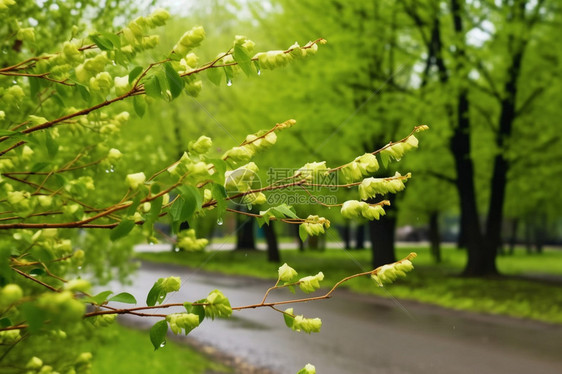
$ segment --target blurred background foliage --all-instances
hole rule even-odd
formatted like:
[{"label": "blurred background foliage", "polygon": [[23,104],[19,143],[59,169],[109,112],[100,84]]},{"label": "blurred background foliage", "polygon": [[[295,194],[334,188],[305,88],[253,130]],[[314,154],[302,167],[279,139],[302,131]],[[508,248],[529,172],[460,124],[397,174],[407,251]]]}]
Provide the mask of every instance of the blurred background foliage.
[{"label": "blurred background foliage", "polygon": [[[414,171],[406,191],[393,199],[393,209],[383,221],[369,224],[371,234],[382,224],[386,233],[406,224],[423,233],[419,235],[437,244],[440,237],[458,241],[459,247],[468,247],[467,275],[496,274],[495,255],[512,243],[526,243],[540,249],[546,243],[559,243],[561,234],[560,215],[561,201],[557,192],[560,186],[560,108],[552,98],[560,97],[562,47],[555,31],[560,24],[560,5],[553,1],[377,1],[213,1],[200,3],[169,4],[176,15],[163,40],[173,42],[187,24],[204,24],[209,38],[200,51],[201,62],[212,60],[217,50],[229,48],[233,34],[243,34],[256,42],[257,50],[285,48],[298,41],[301,45],[322,36],[329,42],[314,59],[274,71],[264,70],[253,79],[234,79],[231,86],[206,87],[198,98],[189,98],[167,105],[154,103],[148,116],[131,126],[152,152],[149,157],[178,157],[189,141],[204,133],[215,140],[217,155],[237,143],[246,135],[293,117],[299,124],[281,136],[274,150],[258,155],[262,184],[268,181],[268,168],[298,168],[307,161],[325,161],[333,167],[406,135],[414,125],[427,124],[432,130],[423,136],[419,151],[393,166],[401,172]],[[295,205],[300,215],[319,214],[335,221],[344,237],[350,225],[331,210],[309,203]],[[394,248],[379,243],[374,266],[392,259]],[[353,191],[322,192],[335,195],[340,202],[353,196]],[[379,235],[370,235],[375,248]],[[287,236],[291,230],[276,228]]]}]

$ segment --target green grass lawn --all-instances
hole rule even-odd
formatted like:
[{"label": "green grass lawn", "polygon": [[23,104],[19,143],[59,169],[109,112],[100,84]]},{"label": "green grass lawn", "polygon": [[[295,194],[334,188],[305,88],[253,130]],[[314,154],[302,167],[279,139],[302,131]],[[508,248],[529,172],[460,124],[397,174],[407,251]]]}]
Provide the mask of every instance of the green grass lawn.
[{"label": "green grass lawn", "polygon": [[[344,286],[356,292],[421,301],[450,308],[496,314],[501,314],[562,324],[562,294],[560,285],[508,277],[481,279],[458,277],[466,260],[466,254],[462,251],[452,248],[443,248],[443,262],[438,265],[434,264],[427,248],[421,248],[397,248],[397,255],[400,259],[413,251],[419,253],[414,262],[415,270],[406,278],[381,289],[369,278],[358,278],[349,282]],[[183,252],[149,253],[138,254],[138,258],[150,261],[172,263],[228,274],[239,274],[275,280],[277,276],[278,265],[267,263],[265,259],[266,253],[259,251],[225,251],[221,252],[187,253]],[[301,276],[311,275],[321,271],[325,274],[324,287],[329,287],[346,276],[364,271],[370,270],[370,251],[366,250],[342,251],[344,250],[308,251],[301,253],[295,250],[284,250],[282,254],[283,261],[295,268]],[[535,254],[529,255],[521,251],[516,252],[513,256],[500,256],[497,261],[499,270],[506,275],[542,274],[562,276],[562,251],[551,250],[539,255]]]},{"label": "green grass lawn", "polygon": [[84,344],[83,350],[93,353],[92,374],[102,373],[123,374],[137,373],[150,374],[159,374],[163,373],[172,374],[178,373],[202,374],[209,371],[231,373],[230,369],[220,364],[212,362],[209,358],[187,347],[169,341],[164,348],[154,351],[147,331],[139,331],[115,325],[105,329],[99,334]]}]

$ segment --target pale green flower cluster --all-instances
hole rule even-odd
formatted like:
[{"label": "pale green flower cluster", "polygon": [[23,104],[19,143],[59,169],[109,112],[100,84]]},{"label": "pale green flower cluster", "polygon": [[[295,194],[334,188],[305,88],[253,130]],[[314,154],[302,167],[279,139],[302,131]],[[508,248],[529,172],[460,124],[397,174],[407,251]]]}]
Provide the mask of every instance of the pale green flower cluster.
[{"label": "pale green flower cluster", "polygon": [[411,177],[411,172],[403,176],[397,171],[393,177],[389,178],[373,178],[373,177],[364,179],[359,186],[359,195],[362,200],[366,200],[374,197],[378,195],[384,195],[388,193],[395,193],[404,190],[405,187],[404,182]]},{"label": "pale green flower cluster", "polygon": [[206,300],[207,304],[205,307],[205,315],[210,317],[213,319],[216,317],[229,317],[232,313],[232,309],[229,301],[226,297],[222,292],[218,290],[214,290],[207,296]]},{"label": "pale green flower cluster", "polygon": [[196,233],[194,229],[182,230],[178,235],[177,242],[177,247],[188,252],[201,251],[207,246],[208,242],[207,238],[196,238]]},{"label": "pale green flower cluster", "polygon": [[241,203],[244,204],[251,206],[252,205],[261,205],[266,203],[267,202],[267,198],[265,194],[261,192],[251,192],[253,193],[244,194],[246,195],[242,196]]},{"label": "pale green flower cluster", "polygon": [[354,182],[360,180],[365,176],[370,175],[375,172],[379,169],[379,164],[377,160],[376,156],[370,153],[365,153],[365,154],[356,158],[351,162],[345,165],[341,170],[342,173],[345,179],[350,182]]},{"label": "pale green flower cluster", "polygon": [[414,268],[412,263],[410,260],[416,257],[416,253],[411,253],[406,259],[390,264],[384,265],[374,270],[372,274],[371,273],[371,278],[376,281],[378,285],[382,287],[386,283],[391,283],[399,277],[405,277],[407,272],[411,271]]},{"label": "pale green flower cluster", "polygon": [[251,190],[251,186],[255,179],[257,175],[258,169],[257,165],[253,162],[249,162],[249,163],[238,168],[234,170],[225,172],[225,189],[231,193],[244,192]]},{"label": "pale green flower cluster", "polygon": [[303,231],[308,235],[312,236],[316,236],[325,233],[325,228],[330,228],[330,221],[323,217],[319,217],[318,215],[309,215],[304,223],[301,224],[299,229]]},{"label": "pale green flower cluster", "polygon": [[301,48],[298,43],[293,44],[287,51],[276,50],[258,53],[253,57],[258,60],[261,68],[266,69],[273,69],[285,66],[296,58],[303,58],[307,56],[316,54],[319,45],[311,41]]},{"label": "pale green flower cluster", "polygon": [[200,136],[197,140],[193,142],[193,141],[189,142],[188,147],[189,152],[192,152],[200,155],[205,154],[210,150],[212,145],[212,139],[206,136]]},{"label": "pale green flower cluster", "polygon": [[4,331],[0,331],[0,344],[6,344],[6,345],[15,343],[17,341],[21,338],[20,331],[21,330],[8,330]]},{"label": "pale green flower cluster", "polygon": [[195,328],[199,326],[200,322],[199,316],[195,314],[191,313],[174,313],[166,316],[166,319],[173,333],[177,335],[181,333],[183,328],[186,335]]},{"label": "pale green flower cluster", "polygon": [[[214,173],[214,168],[213,164],[202,161],[204,159],[193,150],[189,155],[186,151],[179,160],[167,169],[170,174],[178,176],[187,175],[188,179],[186,182],[190,182],[191,184],[195,184],[210,177],[211,174]],[[197,143],[197,149],[201,151],[205,149],[209,150],[210,146],[205,138],[208,137],[200,137],[195,143],[191,144],[191,148]]]},{"label": "pale green flower cluster", "polygon": [[91,284],[88,280],[79,278],[75,279],[73,279],[65,283],[63,288],[64,290],[68,290],[74,292],[89,292],[91,288]]},{"label": "pale green flower cluster", "polygon": [[23,292],[20,286],[12,283],[7,285],[0,289],[0,310],[4,308],[8,307],[13,304],[20,300],[23,296]]},{"label": "pale green flower cluster", "polygon": [[295,176],[299,176],[301,178],[305,179],[310,182],[314,181],[318,181],[322,177],[328,175],[328,170],[326,164],[326,160],[321,162],[317,162],[307,163],[295,172]]},{"label": "pale green flower cluster", "polygon": [[201,26],[196,26],[182,35],[180,39],[173,48],[173,52],[180,56],[184,56],[194,48],[198,47],[205,38],[205,29]]},{"label": "pale green flower cluster", "polygon": [[284,263],[278,270],[278,276],[280,281],[286,282],[290,282],[295,279],[298,274],[295,270],[286,263]]},{"label": "pale green flower cluster", "polygon": [[179,291],[181,287],[181,277],[171,276],[170,277],[164,278],[160,278],[158,281],[160,284],[162,290],[167,293]]},{"label": "pale green flower cluster", "polygon": [[315,366],[309,363],[304,367],[296,373],[299,374],[316,374],[316,370]]},{"label": "pale green flower cluster", "polygon": [[369,204],[365,202],[361,201],[353,200],[348,201],[344,202],[341,209],[341,213],[343,217],[349,219],[360,218],[364,218],[370,220],[378,220],[380,217],[385,215],[386,213],[383,207],[379,204]]},{"label": "pale green flower cluster", "polygon": [[127,186],[131,189],[134,190],[138,189],[141,186],[145,184],[146,178],[144,172],[140,172],[138,173],[128,174],[125,181]]},{"label": "pale green flower cluster", "polygon": [[291,329],[298,332],[302,331],[308,333],[316,332],[320,332],[322,322],[320,318],[306,318],[302,315],[298,315],[294,316],[294,308],[289,308],[285,310],[285,316],[292,316],[286,319],[287,324],[290,325]]},{"label": "pale green flower cluster", "polygon": [[121,47],[121,51],[127,54],[131,54],[137,51],[152,48],[158,44],[160,38],[156,35],[151,35],[147,36],[145,35],[148,30],[159,26],[163,26],[170,17],[169,13],[163,9],[156,9],[152,14],[146,17],[141,16],[130,22],[123,30],[123,39],[129,44]]},{"label": "pale green flower cluster", "polygon": [[315,291],[320,288],[320,286],[319,282],[323,280],[325,275],[321,272],[320,272],[313,276],[308,276],[301,278],[298,282],[298,284],[301,290],[306,293],[310,293]]},{"label": "pale green flower cluster", "polygon": [[110,325],[116,320],[117,314],[103,314],[91,318],[89,319],[93,326],[98,327],[105,327]]},{"label": "pale green flower cluster", "polygon": [[381,155],[387,155],[396,160],[399,161],[407,151],[418,147],[418,139],[414,135],[410,135],[405,141],[395,143],[381,151]]}]

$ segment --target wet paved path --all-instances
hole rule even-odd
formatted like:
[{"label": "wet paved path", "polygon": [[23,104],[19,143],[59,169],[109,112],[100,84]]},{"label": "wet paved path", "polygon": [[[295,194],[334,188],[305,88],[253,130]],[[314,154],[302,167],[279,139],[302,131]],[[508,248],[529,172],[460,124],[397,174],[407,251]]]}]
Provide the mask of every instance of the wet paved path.
[{"label": "wet paved path", "polygon": [[[456,312],[410,302],[398,303],[392,300],[356,295],[343,290],[335,293],[334,298],[311,303],[294,305],[295,312],[310,317],[321,317],[323,322],[322,333],[310,335],[291,331],[285,326],[282,316],[268,308],[234,313],[234,319],[206,321],[191,333],[191,337],[231,355],[240,357],[254,365],[269,368],[280,374],[294,374],[308,362],[315,364],[318,374],[340,374],[344,373],[409,374],[425,373],[438,374],[471,374],[475,373],[514,374],[522,373],[562,374],[562,327],[526,321]],[[212,290],[218,288],[229,298],[233,307],[258,303],[271,282],[241,277],[230,277],[197,272],[184,267],[144,263],[134,280],[134,286],[114,286],[113,290],[131,291],[143,305],[148,290],[158,278],[173,275],[182,277],[183,285],[181,291],[168,298],[167,302],[193,301],[204,297]],[[275,294],[272,299],[292,297],[287,293],[283,295]],[[155,322],[144,319],[146,324]]]}]

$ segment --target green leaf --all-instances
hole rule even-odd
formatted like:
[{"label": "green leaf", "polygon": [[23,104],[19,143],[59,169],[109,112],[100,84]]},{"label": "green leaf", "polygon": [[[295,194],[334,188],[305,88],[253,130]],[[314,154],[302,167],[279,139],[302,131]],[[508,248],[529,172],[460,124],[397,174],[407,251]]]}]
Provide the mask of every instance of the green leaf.
[{"label": "green leaf", "polygon": [[162,98],[161,94],[162,90],[158,78],[154,75],[150,77],[145,81],[144,82],[144,88],[147,95],[154,98]]},{"label": "green leaf", "polygon": [[131,70],[129,74],[128,79],[129,84],[132,84],[136,78],[140,75],[143,70],[144,69],[140,66],[137,66]]},{"label": "green leaf", "polygon": [[30,251],[32,256],[37,260],[41,262],[46,262],[50,261],[54,259],[54,253],[50,250],[49,250],[44,247],[34,246]]},{"label": "green leaf", "polygon": [[58,147],[59,149],[58,143],[54,140],[49,131],[45,131],[45,144],[50,158],[54,158],[58,152]]},{"label": "green leaf", "polygon": [[87,87],[84,86],[77,83],[75,86],[75,88],[78,92],[84,101],[89,102],[91,97],[90,93]]},{"label": "green leaf", "polygon": [[39,162],[35,164],[30,168],[31,173],[32,172],[38,172],[44,169],[51,164],[47,162]]},{"label": "green leaf", "polygon": [[225,75],[225,79],[227,86],[233,85],[232,84],[232,79],[234,75],[233,70],[231,66],[226,66],[223,68]]},{"label": "green leaf", "polygon": [[24,319],[27,323],[31,332],[37,332],[41,328],[47,317],[44,310],[41,309],[31,303],[23,303],[19,308],[22,314]]},{"label": "green leaf", "polygon": [[159,349],[159,348],[163,347],[166,341],[166,336],[168,329],[167,320],[161,320],[152,326],[150,330],[150,339],[152,343],[155,350]]},{"label": "green leaf", "polygon": [[66,86],[58,84],[56,86],[55,84],[55,89],[62,99],[63,98],[67,96]]},{"label": "green leaf", "polygon": [[0,136],[4,137],[5,136],[12,136],[20,133],[14,131],[8,130],[0,130]]},{"label": "green leaf", "polygon": [[252,69],[251,58],[246,49],[246,48],[239,44],[235,44],[234,49],[233,57],[243,71],[248,76],[255,74],[254,70]]},{"label": "green leaf", "polygon": [[226,211],[227,205],[226,199],[227,195],[226,191],[223,185],[214,183],[210,185],[213,198],[216,199],[217,217],[221,219]]},{"label": "green leaf", "polygon": [[256,221],[258,225],[259,229],[260,228],[266,223],[270,224],[269,223],[269,218],[263,217],[256,217]]},{"label": "green leaf", "polygon": [[151,204],[151,208],[148,214],[147,219],[148,223],[151,224],[155,222],[158,218],[162,208],[163,197],[161,196],[152,201]]},{"label": "green leaf", "polygon": [[203,201],[202,197],[199,191],[196,187],[192,186],[181,186],[177,188],[181,197],[184,201],[185,207],[183,208],[187,211],[181,214],[185,214],[185,220],[189,220],[193,216],[194,212],[200,209]]},{"label": "green leaf", "polygon": [[[199,322],[202,323],[205,317],[205,307],[201,305],[194,305],[191,303],[186,302],[185,304],[184,302],[184,306],[187,312],[190,313],[195,314],[199,316]],[[199,302],[203,303],[207,301],[204,299],[198,302],[199,304]]]},{"label": "green leaf", "polygon": [[35,77],[28,77],[29,84],[30,88],[30,96],[34,101],[40,89],[41,85],[40,79]]},{"label": "green leaf", "polygon": [[302,242],[303,240],[303,242],[307,239],[308,235],[303,225],[301,225],[303,224],[299,225],[299,236]]},{"label": "green leaf", "polygon": [[211,163],[214,165],[215,173],[212,174],[211,179],[217,183],[217,184],[224,185],[225,179],[225,174],[227,167],[226,163],[224,160],[220,159],[210,159],[207,161]]},{"label": "green leaf", "polygon": [[208,305],[205,306],[205,315],[213,319],[217,317],[229,317],[232,313],[232,309],[229,301],[220,290],[213,290],[209,295],[205,301]]},{"label": "green leaf", "polygon": [[101,36],[105,38],[105,40],[111,42],[112,46],[115,48],[120,48],[121,46],[121,44],[120,37],[112,33],[101,33]]},{"label": "green leaf", "polygon": [[184,82],[177,72],[168,61],[164,65],[166,76],[172,97],[174,99],[180,95],[182,90],[184,86]]},{"label": "green leaf", "polygon": [[112,42],[107,38],[101,35],[89,35],[90,39],[102,50],[110,50],[114,47]]},{"label": "green leaf", "polygon": [[127,210],[127,215],[134,215],[137,209],[140,204],[141,197],[138,194],[133,200],[132,204],[131,205]]},{"label": "green leaf", "polygon": [[136,223],[132,220],[128,219],[123,219],[117,226],[111,230],[110,235],[110,240],[115,241],[125,236],[134,228],[135,224]]},{"label": "green leaf", "polygon": [[146,302],[147,306],[152,306],[156,305],[157,302],[161,302],[166,295],[167,294],[162,288],[161,284],[161,280],[159,278],[159,280],[155,282],[153,286],[150,290],[147,296]]},{"label": "green leaf", "polygon": [[58,188],[61,188],[65,186],[66,184],[66,178],[62,175],[58,173],[57,173],[53,175],[52,179],[55,184]]},{"label": "green leaf", "polygon": [[141,96],[135,96],[133,100],[133,103],[135,111],[138,116],[142,118],[144,116],[146,109],[146,103],[143,97]]},{"label": "green leaf", "polygon": [[63,108],[65,107],[65,103],[63,99],[60,95],[56,94],[54,95],[52,95],[51,98],[56,101],[59,108]]},{"label": "green leaf", "polygon": [[3,328],[8,327],[12,325],[12,321],[8,318],[1,318],[0,321],[0,328]]},{"label": "green leaf", "polygon": [[257,73],[259,75],[261,74],[261,70],[260,65],[258,60],[254,60],[253,63]]},{"label": "green leaf", "polygon": [[[283,214],[285,216],[291,218],[298,218],[298,217],[294,211],[294,208],[286,204],[282,204],[280,205],[272,208],[272,209]],[[283,218],[281,217],[276,217],[279,218]]]},{"label": "green leaf", "polygon": [[283,313],[285,323],[287,327],[292,328],[292,327],[294,323],[294,317],[293,317],[289,315],[284,313],[284,315]]},{"label": "green leaf", "polygon": [[123,292],[122,292],[110,298],[108,301],[120,302],[123,303],[132,304],[136,304],[137,302],[134,296],[129,293]]},{"label": "green leaf", "polygon": [[107,300],[108,296],[112,294],[113,292],[109,290],[107,290],[101,292],[94,296],[88,297],[90,298],[85,298],[84,301],[87,302],[93,303],[97,305],[101,305],[105,303]]},{"label": "green leaf", "polygon": [[383,168],[387,168],[390,161],[390,156],[388,152],[385,152],[383,151],[379,153],[379,156],[381,160],[381,164],[383,165]]},{"label": "green leaf", "polygon": [[171,207],[169,212],[171,217],[173,221],[181,221],[182,219],[182,213],[184,209],[185,205],[183,198],[179,197],[174,201],[174,202]]},{"label": "green leaf", "polygon": [[45,274],[45,270],[42,268],[34,268],[36,269],[32,269],[29,273],[29,275],[34,276],[40,276]]},{"label": "green leaf", "polygon": [[208,69],[207,70],[207,78],[215,85],[219,87],[222,79],[222,70],[218,68],[210,68]]}]

